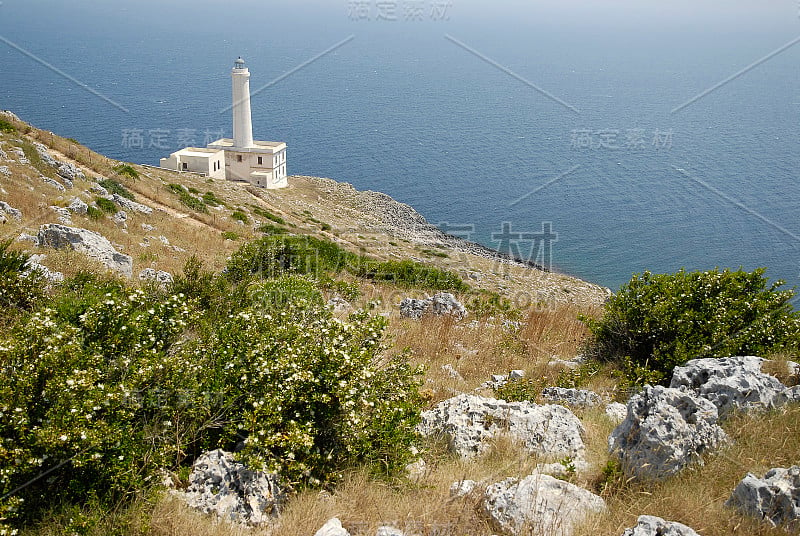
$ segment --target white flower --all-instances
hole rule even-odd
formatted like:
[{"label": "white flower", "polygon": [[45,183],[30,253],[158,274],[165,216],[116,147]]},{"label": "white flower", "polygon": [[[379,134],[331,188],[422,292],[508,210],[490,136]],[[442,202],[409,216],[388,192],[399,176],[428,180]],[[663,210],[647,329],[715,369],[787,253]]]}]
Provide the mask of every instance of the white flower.
[{"label": "white flower", "polygon": [[62,435],[58,438],[62,441],[67,441],[68,437],[67,435]]}]

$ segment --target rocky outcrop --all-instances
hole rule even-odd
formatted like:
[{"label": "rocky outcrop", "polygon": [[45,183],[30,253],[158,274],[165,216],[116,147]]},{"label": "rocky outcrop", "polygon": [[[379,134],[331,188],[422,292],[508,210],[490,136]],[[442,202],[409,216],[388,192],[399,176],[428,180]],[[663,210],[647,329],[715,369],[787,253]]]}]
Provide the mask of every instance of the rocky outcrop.
[{"label": "rocky outcrop", "polygon": [[234,460],[231,454],[220,450],[215,450],[201,455],[195,462],[189,478],[190,484],[185,492],[173,492],[192,507],[207,513],[215,514],[219,518],[233,523],[255,526],[266,522],[278,516],[283,498],[279,488],[276,475],[247,469],[244,465]]},{"label": "rocky outcrop", "polygon": [[72,225],[72,221],[71,216],[72,214],[69,209],[61,207],[55,206],[51,206],[50,209],[54,211],[58,216],[58,221],[65,225]]},{"label": "rocky outcrop", "polygon": [[138,278],[143,281],[152,281],[162,285],[167,285],[173,283],[173,276],[169,272],[161,271],[156,270],[152,268],[146,268],[139,273]]},{"label": "rocky outcrop", "polygon": [[88,211],[88,206],[81,198],[75,197],[67,208],[73,213],[85,215]]},{"label": "rocky outcrop", "polygon": [[589,408],[602,405],[603,401],[599,395],[591,391],[571,388],[552,387],[548,387],[542,390],[542,397],[546,400],[550,402],[562,404],[573,407]]},{"label": "rocky outcrop", "polygon": [[627,415],[627,406],[623,404],[617,402],[613,402],[606,405],[605,412],[606,416],[614,423],[622,423],[625,419]]},{"label": "rocky outcrop", "polygon": [[332,518],[325,523],[315,534],[314,536],[350,536],[349,532],[345,529],[343,527],[340,520],[337,518]]},{"label": "rocky outcrop", "polygon": [[63,180],[68,181],[68,186],[72,189],[72,181],[79,179],[85,179],[84,173],[76,166],[70,162],[61,162],[57,169],[57,173]]},{"label": "rocky outcrop", "polygon": [[602,498],[572,484],[543,474],[535,473],[520,481],[515,478],[509,478],[487,487],[484,497],[483,507],[494,524],[501,530],[512,535],[523,534],[546,534],[550,536],[571,536],[573,526],[585,519],[587,515],[603,512],[606,506]]},{"label": "rocky outcrop", "polygon": [[44,259],[46,255],[31,255],[26,264],[26,274],[36,271],[50,284],[57,284],[64,281],[64,277],[63,273],[56,271],[51,271],[47,266],[40,264]]},{"label": "rocky outcrop", "polygon": [[462,394],[439,403],[434,409],[422,413],[422,420],[417,429],[426,436],[441,435],[447,438],[453,451],[466,459],[487,451],[491,438],[504,434],[521,442],[528,451],[543,457],[559,460],[568,457],[581,461],[585,453],[583,439],[584,429],[581,423],[569,409],[559,405],[539,405],[523,402],[509,402],[472,395]]},{"label": "rocky outcrop", "polygon": [[746,515],[762,519],[773,527],[782,526],[795,533],[800,532],[800,466],[795,466],[788,468],[774,468],[767,472],[763,479],[749,473],[739,482],[725,506],[733,508]]},{"label": "rocky outcrop", "polygon": [[642,515],[638,518],[636,526],[625,530],[622,536],[699,536],[694,530],[687,526],[676,522],[670,522],[658,517]]},{"label": "rocky outcrop", "polygon": [[714,404],[689,392],[671,388],[647,386],[644,391],[632,397],[628,404],[626,419],[612,433],[609,439],[609,451],[617,455],[627,476],[631,476],[644,480],[662,480],[677,473],[686,466],[692,463],[702,462],[701,455],[719,446],[728,438],[718,423],[718,412]]},{"label": "rocky outcrop", "polygon": [[418,320],[427,314],[432,314],[436,316],[450,315],[457,319],[462,319],[467,315],[467,311],[461,303],[457,301],[451,293],[439,293],[433,296],[423,299],[406,298],[402,300],[399,307],[401,316]]},{"label": "rocky outcrop", "polygon": [[62,184],[55,180],[49,177],[43,175],[39,178],[45,183],[61,192],[66,191],[66,188]]},{"label": "rocky outcrop", "polygon": [[128,277],[132,277],[132,258],[117,251],[105,237],[93,231],[56,224],[44,224],[40,228],[37,238],[40,246],[61,249],[67,248],[79,251],[105,264],[108,268],[118,272]]},{"label": "rocky outcrop", "polygon": [[685,388],[714,403],[719,412],[719,416],[723,419],[736,409],[748,410],[773,408],[787,403],[786,388],[776,377],[761,372],[761,367],[764,359],[752,356],[696,359],[688,362],[683,366],[675,368],[670,386],[674,388]]},{"label": "rocky outcrop", "polygon": [[153,209],[148,206],[131,200],[121,196],[117,194],[112,194],[112,200],[120,206],[121,208],[130,212],[136,212],[148,215],[152,213]]},{"label": "rocky outcrop", "polygon": [[22,218],[22,212],[19,210],[14,208],[7,203],[0,200],[0,223],[6,223],[10,217],[20,222]]}]

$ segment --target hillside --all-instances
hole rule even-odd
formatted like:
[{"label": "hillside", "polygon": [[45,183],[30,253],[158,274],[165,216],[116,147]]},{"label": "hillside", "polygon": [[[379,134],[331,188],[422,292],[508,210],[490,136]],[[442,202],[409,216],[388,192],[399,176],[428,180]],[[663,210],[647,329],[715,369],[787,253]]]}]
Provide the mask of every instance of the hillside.
[{"label": "hillside", "polygon": [[[770,469],[800,464],[800,371],[795,350],[756,357],[709,359],[675,371],[670,388],[632,386],[620,364],[587,360],[588,319],[602,319],[610,291],[566,274],[550,273],[440,232],[407,204],[327,178],[292,176],[286,189],[274,191],[108,159],[71,140],[37,129],[8,112],[0,112],[0,243],[0,273],[24,291],[2,314],[0,410],[0,536],[13,532],[2,524],[30,505],[14,501],[23,494],[40,509],[19,524],[20,534],[229,535],[405,536],[514,534],[531,536],[784,534],[783,530],[725,505],[733,490],[748,472],[760,477]],[[104,249],[93,257],[66,247],[66,228]],[[23,270],[28,254],[49,273],[41,287],[28,287]],[[686,524],[697,533],[676,526],[645,532],[643,514]],[[240,460],[265,470],[253,473]],[[215,515],[243,524],[220,523]]]}]

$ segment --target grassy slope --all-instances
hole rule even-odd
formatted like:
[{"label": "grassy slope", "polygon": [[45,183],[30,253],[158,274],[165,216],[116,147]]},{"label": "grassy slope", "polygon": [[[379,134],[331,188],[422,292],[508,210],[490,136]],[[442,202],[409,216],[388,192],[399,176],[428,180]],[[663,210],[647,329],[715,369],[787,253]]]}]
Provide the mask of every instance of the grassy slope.
[{"label": "grassy slope", "polygon": [[[523,294],[517,305],[545,301],[522,312],[520,330],[503,328],[501,314],[476,324],[431,318],[416,322],[398,317],[396,303],[410,292],[385,285],[359,281],[363,295],[358,305],[379,300],[390,319],[389,335],[395,349],[412,348],[414,359],[429,366],[426,388],[432,403],[479,386],[491,374],[521,368],[544,383],[555,383],[560,371],[548,365],[553,356],[570,357],[577,353],[586,331],[576,319],[577,313],[600,314],[601,290],[569,277],[504,266],[445,248],[438,250],[446,256],[430,254],[430,245],[405,241],[380,230],[380,222],[363,215],[344,198],[331,202],[328,182],[295,176],[287,190],[269,192],[198,176],[136,166],[141,178],[135,180],[112,172],[116,163],[69,141],[18,123],[18,133],[0,133],[1,148],[11,155],[11,149],[37,139],[52,147],[57,159],[71,158],[92,177],[100,175],[120,181],[141,201],[157,209],[151,216],[129,214],[127,233],[108,218],[99,222],[75,215],[73,225],[99,231],[134,259],[134,274],[147,266],[177,273],[191,253],[201,258],[209,268],[220,269],[242,241],[259,235],[253,228],[268,220],[257,212],[264,211],[284,219],[292,232],[313,234],[383,259],[418,257],[436,266],[473,274],[470,284],[514,299]],[[492,534],[478,507],[479,497],[451,500],[447,491],[452,482],[464,478],[495,481],[510,476],[526,476],[536,462],[511,443],[499,440],[491,452],[479,460],[464,462],[446,454],[439,444],[429,445],[427,474],[418,482],[389,484],[373,481],[356,470],[332,493],[306,492],[291,500],[274,536],[312,534],[329,518],[337,514],[356,534],[373,533],[378,524],[392,521],[425,535],[446,527],[453,534]],[[661,485],[644,487],[616,482],[604,490],[610,514],[589,522],[577,535],[616,535],[635,523],[637,515],[650,514],[684,522],[704,535],[753,534],[780,534],[722,508],[722,503],[745,472],[763,473],[767,468],[800,463],[800,409],[794,407],[763,417],[739,417],[727,423],[728,432],[737,442],[705,464]],[[11,177],[0,177],[0,199],[23,211],[23,222],[5,224],[0,232],[4,239],[23,232],[35,233],[39,225],[57,221],[51,205],[64,206],[88,189],[92,182],[76,181],[76,189],[62,193],[43,183],[39,174],[55,176],[50,168],[2,161],[11,169]],[[87,534],[107,534],[112,527],[126,526],[122,533],[172,536],[244,534],[240,528],[214,524],[166,496],[138,503],[125,512],[109,513],[106,524],[89,529]],[[613,426],[599,410],[579,413],[586,426],[591,472],[575,477],[578,483],[599,492],[606,456],[606,439]],[[204,214],[192,211],[166,185],[175,182],[202,193],[210,191],[227,205]],[[79,268],[101,269],[76,253],[44,251],[49,267],[73,274]],[[589,379],[589,386],[611,398],[616,394],[613,379],[605,372]],[[54,519],[30,534],[58,534],[64,519]],[[453,365],[464,379],[453,379],[440,368],[447,363]],[[234,210],[246,215],[249,223],[242,225],[232,217]],[[222,233],[235,233],[241,240],[226,240]],[[249,534],[267,534],[268,530],[255,530]],[[145,232],[143,224],[157,229]],[[169,247],[158,237],[167,237]]]}]

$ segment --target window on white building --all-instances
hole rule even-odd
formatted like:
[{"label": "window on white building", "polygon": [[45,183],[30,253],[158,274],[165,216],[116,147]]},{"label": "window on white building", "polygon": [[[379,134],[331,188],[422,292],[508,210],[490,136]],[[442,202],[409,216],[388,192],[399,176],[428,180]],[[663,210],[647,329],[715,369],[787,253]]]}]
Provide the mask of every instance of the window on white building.
[{"label": "window on white building", "polygon": [[263,165],[263,159],[260,155],[258,158],[258,163],[259,165]]}]

